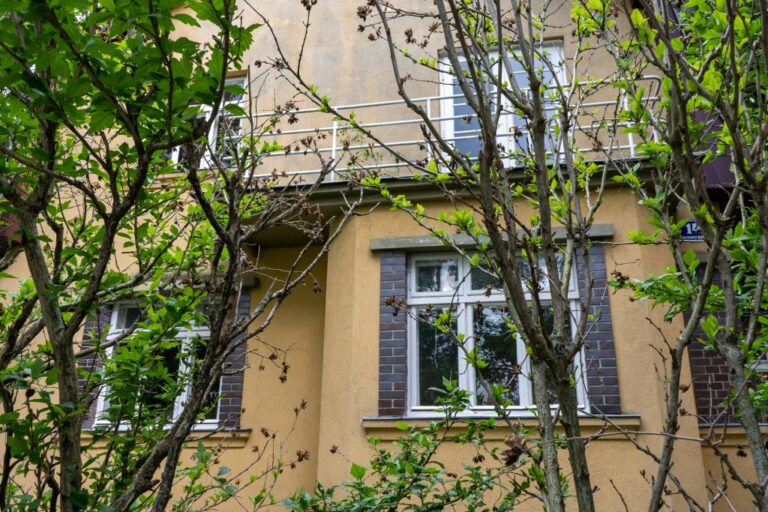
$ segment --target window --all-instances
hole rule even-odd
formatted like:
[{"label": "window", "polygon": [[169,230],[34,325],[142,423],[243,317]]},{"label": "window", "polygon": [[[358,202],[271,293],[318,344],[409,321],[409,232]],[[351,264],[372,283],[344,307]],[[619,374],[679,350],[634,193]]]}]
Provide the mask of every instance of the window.
[{"label": "window", "polygon": [[[208,143],[211,151],[207,151],[201,163],[204,168],[212,168],[218,165],[226,167],[235,165],[235,158],[239,156],[238,151],[243,135],[244,119],[241,113],[243,106],[244,95],[247,85],[245,77],[228,78],[225,83],[225,89],[221,106],[216,118],[212,124],[208,136]],[[183,148],[178,146],[169,152],[171,162],[178,163],[183,157]],[[205,107],[200,115],[205,117],[209,112],[211,107]]]},{"label": "window", "polygon": [[226,87],[222,101],[221,109],[214,122],[211,129],[210,144],[213,153],[208,155],[210,167],[216,166],[216,161],[224,167],[233,166],[239,156],[238,148],[240,145],[243,134],[244,118],[237,111],[242,110],[243,94],[246,85],[244,78],[234,78],[226,80]]},{"label": "window", "polygon": [[[151,415],[156,418],[165,418],[167,422],[175,419],[181,411],[190,389],[186,388],[177,395],[170,397],[167,388],[168,383],[175,381],[183,374],[186,381],[191,381],[194,377],[195,363],[204,353],[209,332],[207,327],[194,327],[186,329],[180,329],[170,343],[156,342],[146,351],[142,351],[130,359],[153,358],[153,362],[161,364],[148,365],[150,370],[140,372],[128,391],[135,399],[138,405],[135,414]],[[128,304],[115,306],[112,314],[111,325],[107,340],[114,339],[141,320],[141,311],[139,307]],[[219,415],[219,406],[218,399],[221,388],[221,379],[219,385],[209,398],[203,417],[199,420],[198,427],[217,428]],[[110,404],[110,389],[102,388],[97,401],[96,425],[104,424],[112,406],[116,409],[120,409],[120,404]],[[106,357],[113,357],[117,351],[128,350],[127,343],[108,348]],[[125,423],[131,423],[129,418]]]},{"label": "window", "polygon": [[[479,153],[481,145],[480,130],[476,114],[468,104],[456,78],[449,73],[451,66],[447,59],[442,62],[441,85],[440,93],[441,99],[441,128],[444,136],[459,152],[476,157]],[[514,163],[514,155],[529,151],[531,142],[525,119],[518,114],[506,98],[502,97],[501,102],[502,115],[499,122],[497,141],[510,156],[507,161],[510,166]],[[562,46],[554,44],[547,44],[541,48],[546,54],[551,67],[541,64],[541,70],[544,83],[549,87],[554,87],[556,83],[554,77],[556,73],[561,85],[565,83]],[[529,92],[527,74],[518,56],[512,55],[510,61],[514,77],[522,91]],[[547,149],[550,153],[557,141],[553,131],[557,107],[554,101],[545,98],[546,111],[550,121],[550,136],[547,141]],[[497,53],[490,56],[492,62],[499,57]],[[508,74],[504,70],[502,80],[507,81]]]},{"label": "window", "polygon": [[[502,384],[508,391],[507,397],[523,415],[533,403],[529,361],[522,338],[514,334],[502,291],[495,277],[481,267],[472,267],[468,259],[452,254],[414,255],[409,259],[408,292],[409,321],[408,330],[408,405],[410,413],[428,412],[434,410],[438,394],[432,388],[442,388],[442,378],[458,381],[460,387],[470,392],[472,410],[492,412],[493,402],[477,373],[477,369],[467,361],[467,355],[473,352],[488,365],[479,371],[489,384]],[[434,326],[434,319],[450,307],[452,311],[452,329],[465,340],[461,350],[453,336],[442,332]],[[574,319],[578,312],[576,279],[574,275],[569,288]],[[585,404],[586,396],[583,382],[579,378],[578,393],[581,404]],[[541,297],[545,303],[551,298],[546,283],[542,283],[543,290]],[[583,366],[579,357],[577,371]],[[551,316],[547,315],[544,321],[551,322]]]}]

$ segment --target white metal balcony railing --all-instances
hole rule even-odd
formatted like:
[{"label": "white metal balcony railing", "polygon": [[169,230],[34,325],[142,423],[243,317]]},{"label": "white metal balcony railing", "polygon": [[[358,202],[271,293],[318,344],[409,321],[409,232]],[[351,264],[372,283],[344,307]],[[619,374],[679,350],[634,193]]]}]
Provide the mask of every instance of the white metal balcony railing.
[{"label": "white metal balcony railing", "polygon": [[[257,176],[273,176],[273,170],[290,176],[317,175],[320,171],[316,152],[328,159],[341,159],[327,180],[334,181],[344,179],[344,173],[349,171],[374,170],[391,175],[404,176],[410,173],[409,165],[386,148],[411,161],[424,161],[432,156],[432,146],[425,140],[421,127],[425,120],[408,108],[402,99],[392,100],[338,106],[334,109],[345,117],[353,113],[358,126],[374,134],[380,142],[375,142],[353,127],[316,108],[294,110],[283,117],[278,128],[266,133],[263,137],[279,143],[284,149],[266,154],[259,165],[265,170]],[[635,158],[638,140],[638,135],[624,132],[633,123],[621,119],[618,114],[629,105],[626,95],[616,98],[615,90],[612,98],[584,101],[573,107],[577,112],[575,118],[577,125],[572,135],[579,151],[600,160],[609,152],[613,158]],[[470,124],[474,121],[471,115],[453,115],[451,105],[459,96],[434,96],[413,99],[440,130],[446,140],[457,146],[467,147],[480,141],[476,135],[452,136],[451,123],[464,122]],[[514,113],[504,111],[502,127],[496,138],[508,149],[530,143],[524,126],[517,126],[511,121],[519,119]],[[657,77],[645,77],[649,84],[644,93],[643,101],[654,106],[659,100],[658,93],[660,81]],[[273,112],[262,112],[255,115],[256,121],[280,114]],[[655,131],[649,126],[646,131],[649,137],[657,140]],[[239,130],[248,123],[234,122]],[[211,133],[209,140],[217,141],[217,133]],[[212,166],[209,154],[206,164]],[[223,124],[217,121],[213,129]],[[231,135],[226,135],[224,139],[231,140]]]}]

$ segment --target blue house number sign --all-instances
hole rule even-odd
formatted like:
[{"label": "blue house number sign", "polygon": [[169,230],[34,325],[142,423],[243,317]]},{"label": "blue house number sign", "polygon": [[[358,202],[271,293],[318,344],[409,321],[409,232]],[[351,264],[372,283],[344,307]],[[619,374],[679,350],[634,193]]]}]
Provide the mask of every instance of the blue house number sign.
[{"label": "blue house number sign", "polygon": [[681,233],[681,237],[682,241],[693,242],[700,241],[704,240],[702,234],[698,224],[695,220],[689,220],[682,228]]}]

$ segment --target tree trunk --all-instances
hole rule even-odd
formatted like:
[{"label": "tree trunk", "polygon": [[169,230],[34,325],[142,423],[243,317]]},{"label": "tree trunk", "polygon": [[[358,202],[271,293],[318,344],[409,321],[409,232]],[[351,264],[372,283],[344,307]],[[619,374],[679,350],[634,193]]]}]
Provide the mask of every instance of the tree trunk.
[{"label": "tree trunk", "polygon": [[60,468],[60,490],[61,512],[72,512],[83,508],[76,504],[76,495],[80,493],[82,468],[81,453],[81,419],[77,372],[72,340],[67,338],[65,324],[53,290],[46,260],[39,243],[35,219],[24,214],[20,215],[25,235],[23,244],[26,258],[38,295],[43,319],[46,327],[58,373],[59,404],[64,412],[58,421]]},{"label": "tree trunk", "polygon": [[[579,512],[591,512],[595,510],[589,470],[586,455],[586,448],[580,432],[578,409],[578,400],[575,386],[571,382],[572,370],[568,372],[568,378],[561,378],[555,377],[554,381],[556,382],[558,398],[560,402],[561,420],[567,439],[568,454],[573,477]],[[567,366],[572,369],[571,365]]]},{"label": "tree trunk", "polygon": [[548,391],[548,371],[545,363],[540,363],[533,362],[532,371],[535,403],[539,420],[539,430],[541,441],[543,463],[546,485],[544,496],[545,508],[547,512],[561,512],[565,510],[560,477],[560,469],[554,432],[555,426],[551,411],[551,403]]},{"label": "tree trunk", "polygon": [[656,512],[662,508],[664,491],[671,464],[675,441],[675,436],[679,428],[678,420],[679,414],[679,391],[681,372],[681,359],[677,352],[672,352],[672,361],[671,376],[667,383],[666,416],[664,426],[664,440],[661,454],[658,465],[657,474],[652,487],[652,492],[648,507],[648,512]]}]

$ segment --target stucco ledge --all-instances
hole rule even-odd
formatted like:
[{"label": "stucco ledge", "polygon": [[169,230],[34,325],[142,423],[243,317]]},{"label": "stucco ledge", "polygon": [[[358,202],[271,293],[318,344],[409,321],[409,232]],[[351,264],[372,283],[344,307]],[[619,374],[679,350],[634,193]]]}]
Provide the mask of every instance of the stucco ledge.
[{"label": "stucco ledge", "polygon": [[251,429],[240,429],[236,430],[220,430],[209,432],[199,431],[195,432],[187,439],[187,447],[192,443],[196,443],[201,440],[205,446],[220,446],[223,448],[242,448],[248,443],[251,433]]},{"label": "stucco ledge", "polygon": [[[428,251],[436,250],[446,247],[445,243],[441,240],[434,236],[404,236],[400,237],[377,238],[370,240],[370,250],[374,252],[400,250],[411,252]],[[614,230],[612,224],[593,224],[587,236],[592,240],[611,240],[614,236]],[[459,234],[450,235],[451,243],[459,247],[466,248],[473,248],[476,244],[475,240],[467,235]],[[564,232],[562,228],[555,228],[554,235],[556,239],[564,239]]]},{"label": "stucco ledge", "polygon": [[[704,439],[711,438],[712,442],[720,447],[739,448],[747,446],[748,442],[744,428],[740,425],[716,425],[711,428],[700,424],[699,431],[700,438]],[[768,433],[768,424],[760,424],[760,430],[764,438]]]},{"label": "stucco ledge", "polygon": [[[580,420],[582,435],[587,436],[597,435],[594,440],[604,440],[623,441],[627,435],[631,435],[639,430],[641,419],[639,415],[630,414],[611,415],[605,419],[601,418],[585,417]],[[402,437],[405,433],[401,428],[403,423],[409,428],[427,427],[432,421],[438,421],[441,418],[385,417],[372,417],[363,417],[362,426],[367,435],[385,441],[390,441]],[[493,441],[505,440],[510,434],[509,428],[499,421],[495,428],[486,431],[485,435],[486,439]],[[520,425],[532,432],[536,431],[537,420],[531,416],[522,418],[514,418],[513,422]],[[452,427],[457,433],[466,430],[466,423],[460,422]],[[484,418],[467,418],[480,420]],[[560,426],[558,430],[562,431]]]},{"label": "stucco ledge", "polygon": [[[251,435],[251,429],[238,429],[236,430],[213,430],[209,431],[201,430],[197,430],[192,433],[185,442],[185,448],[190,449],[194,449],[200,440],[206,448],[220,447],[224,449],[235,448],[243,448],[248,442]],[[93,431],[84,431],[81,436],[84,442],[91,442],[93,435]],[[98,449],[106,445],[103,441],[96,440],[92,447]]]}]

